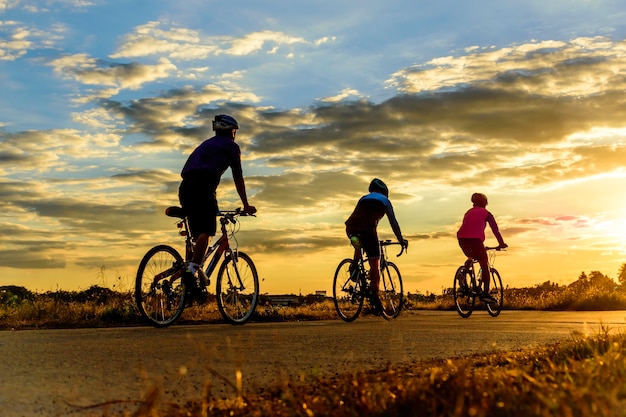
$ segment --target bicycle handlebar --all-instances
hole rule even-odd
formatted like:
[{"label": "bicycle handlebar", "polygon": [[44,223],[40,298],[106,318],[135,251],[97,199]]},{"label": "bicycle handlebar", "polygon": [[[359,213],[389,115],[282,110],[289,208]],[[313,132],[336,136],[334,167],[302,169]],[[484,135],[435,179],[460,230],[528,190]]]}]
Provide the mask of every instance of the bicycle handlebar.
[{"label": "bicycle handlebar", "polygon": [[220,210],[217,214],[217,216],[222,217],[231,217],[236,215],[241,216],[249,216],[256,217],[256,215],[251,213],[249,213],[240,208],[238,208],[234,210]]},{"label": "bicycle handlebar", "polygon": [[233,210],[220,210],[216,215],[222,218],[221,222],[227,222],[225,224],[229,222],[235,225],[237,221],[235,219],[236,216],[251,216],[256,217],[254,213],[249,213],[240,208]]},{"label": "bicycle handlebar", "polygon": [[401,251],[396,256],[398,257],[402,255],[406,250],[407,252],[407,247],[403,245],[399,242],[392,241],[389,239],[384,241],[379,241],[380,245],[383,246],[397,245],[401,245],[402,247]]},{"label": "bicycle handlebar", "polygon": [[486,245],[485,249],[488,250],[505,251],[506,249],[506,247],[497,246],[495,247],[487,247]]}]

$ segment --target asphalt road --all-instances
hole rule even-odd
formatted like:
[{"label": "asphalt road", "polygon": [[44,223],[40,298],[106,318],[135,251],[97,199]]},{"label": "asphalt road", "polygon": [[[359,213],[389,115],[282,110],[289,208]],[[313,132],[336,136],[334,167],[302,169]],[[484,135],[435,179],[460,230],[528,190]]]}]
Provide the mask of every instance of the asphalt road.
[{"label": "asphalt road", "polygon": [[59,416],[72,415],[81,416],[102,415],[106,408],[80,408],[105,402],[112,403],[107,411],[137,409],[137,403],[154,387],[158,388],[161,402],[184,402],[189,399],[200,399],[204,391],[215,397],[235,397],[239,384],[244,395],[268,385],[303,379],[313,375],[329,375],[429,359],[460,356],[493,350],[513,350],[546,344],[570,338],[573,333],[596,334],[602,326],[615,330],[626,326],[626,311],[610,312],[547,312],[505,311],[499,318],[491,318],[484,312],[475,312],[470,319],[462,319],[454,312],[424,312],[404,313],[391,323],[375,317],[361,317],[351,324],[336,320],[312,322],[272,323],[252,323],[242,326],[221,325],[175,326],[165,329],[147,327],[61,330],[0,331],[0,411],[3,416]]}]

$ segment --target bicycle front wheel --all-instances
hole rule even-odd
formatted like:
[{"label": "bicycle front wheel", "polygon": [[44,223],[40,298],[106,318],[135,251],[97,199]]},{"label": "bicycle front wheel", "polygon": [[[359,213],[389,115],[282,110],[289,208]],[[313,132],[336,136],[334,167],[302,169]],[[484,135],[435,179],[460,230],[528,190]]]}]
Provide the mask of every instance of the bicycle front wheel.
[{"label": "bicycle front wheel", "polygon": [[184,263],[181,255],[172,247],[165,245],[160,245],[154,247],[147,252],[141,261],[136,275],[135,292],[135,300],[141,315],[155,327],[166,327],[174,323],[180,316],[184,309],[186,298],[185,286],[182,282],[182,275],[184,268]]},{"label": "bicycle front wheel", "polygon": [[476,294],[471,290],[468,278],[469,273],[465,267],[462,266],[457,269],[454,279],[453,286],[453,296],[456,309],[459,315],[464,318],[468,318],[472,314],[475,303]]},{"label": "bicycle front wheel", "polygon": [[496,299],[497,303],[487,303],[487,309],[488,313],[493,317],[495,317],[499,315],[501,311],[503,303],[503,290],[501,278],[498,272],[495,268],[491,268],[491,282],[489,294]]},{"label": "bicycle front wheel", "polygon": [[403,286],[401,276],[398,267],[393,263],[387,261],[381,270],[379,293],[379,297],[382,309],[381,310],[382,315],[386,320],[394,319],[400,314],[403,303]]},{"label": "bicycle front wheel", "polygon": [[357,279],[356,282],[351,280],[350,273],[350,266],[354,260],[351,259],[344,259],[339,264],[334,275],[333,288],[333,299],[336,310],[340,318],[347,322],[354,321],[359,315],[363,307],[364,301],[362,283],[361,279]]},{"label": "bicycle front wheel", "polygon": [[259,291],[259,283],[257,271],[254,264],[249,256],[242,252],[231,252],[231,254],[227,255],[221,265],[219,271],[216,284],[218,308],[224,319],[231,324],[245,324],[252,316],[258,303]]}]

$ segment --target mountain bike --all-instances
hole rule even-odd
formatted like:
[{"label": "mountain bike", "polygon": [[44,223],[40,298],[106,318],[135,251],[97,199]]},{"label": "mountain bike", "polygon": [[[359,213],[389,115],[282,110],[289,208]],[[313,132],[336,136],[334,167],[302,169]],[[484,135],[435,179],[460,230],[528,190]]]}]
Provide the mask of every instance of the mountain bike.
[{"label": "mountain bike", "polygon": [[[183,275],[193,254],[194,244],[189,231],[188,221],[182,207],[170,207],[166,209],[166,216],[180,219],[177,224],[180,235],[185,237],[185,261],[176,249],[167,245],[158,245],[150,249],[140,262],[136,277],[135,290],[135,300],[141,315],[155,327],[166,327],[174,323],[181,315],[191,296]],[[241,209],[231,211],[222,211],[218,213],[221,229],[221,236],[208,250],[198,271],[200,292],[203,296],[200,304],[207,303],[208,297],[209,279],[224,255],[217,274],[215,296],[219,310],[224,320],[232,324],[244,324],[251,318],[257,305],[259,297],[259,282],[256,267],[248,255],[231,246],[229,238],[236,242],[235,234],[239,231],[238,217],[249,215]]]},{"label": "mountain bike", "polygon": [[[474,309],[476,298],[482,294],[482,269],[479,269],[478,276],[476,275],[474,266],[478,261],[472,258],[468,258],[464,265],[460,266],[457,270],[454,278],[453,287],[453,296],[455,305],[458,313],[461,317],[466,318],[470,317]],[[502,281],[499,272],[493,267],[495,259],[496,252],[505,249],[498,246],[499,247],[486,247],[489,257],[489,266],[491,278],[489,294],[496,299],[496,303],[486,303],[487,311],[491,317],[495,317],[499,315],[501,311],[503,303],[503,292]]]},{"label": "mountain bike", "polygon": [[[395,318],[399,315],[403,305],[403,285],[399,269],[395,264],[387,260],[386,248],[391,245],[400,245],[400,243],[389,240],[379,241],[381,247],[380,268],[379,303],[371,299],[369,272],[365,265],[369,265],[367,258],[364,259],[364,251],[360,248],[362,256],[357,259],[346,258],[340,262],[336,270],[333,283],[333,299],[336,310],[340,318],[347,322],[354,321],[362,311],[365,299],[369,300],[370,304],[376,309],[375,304],[378,304],[380,313],[385,319],[390,320]],[[398,256],[399,257],[405,250],[404,246]]]}]

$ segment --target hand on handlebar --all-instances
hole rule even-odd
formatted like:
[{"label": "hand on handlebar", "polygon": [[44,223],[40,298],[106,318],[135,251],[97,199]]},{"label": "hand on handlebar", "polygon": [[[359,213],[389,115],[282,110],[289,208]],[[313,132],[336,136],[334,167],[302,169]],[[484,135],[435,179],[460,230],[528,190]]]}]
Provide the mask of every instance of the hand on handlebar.
[{"label": "hand on handlebar", "polygon": [[401,256],[405,251],[408,252],[408,240],[404,239],[403,239],[398,243],[400,244],[402,249],[401,250],[397,257]]},{"label": "hand on handlebar", "polygon": [[256,207],[249,205],[248,205],[244,207],[243,212],[248,215],[254,215],[257,211]]},{"label": "hand on handlebar", "polygon": [[488,250],[493,250],[500,251],[505,249],[508,248],[508,245],[505,243],[502,244],[495,247],[491,247],[485,246],[485,249]]}]

